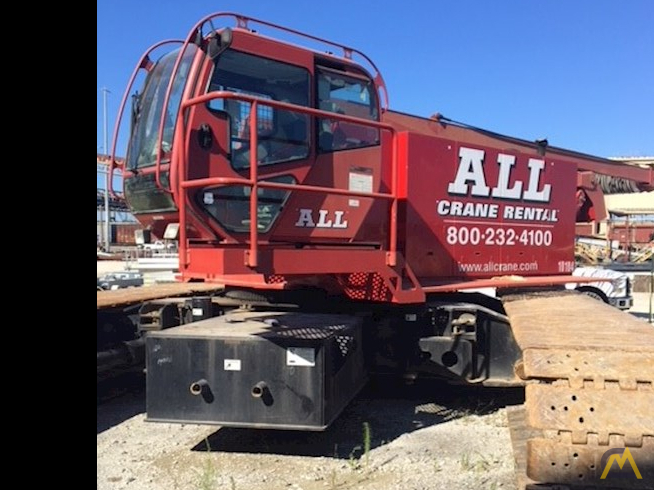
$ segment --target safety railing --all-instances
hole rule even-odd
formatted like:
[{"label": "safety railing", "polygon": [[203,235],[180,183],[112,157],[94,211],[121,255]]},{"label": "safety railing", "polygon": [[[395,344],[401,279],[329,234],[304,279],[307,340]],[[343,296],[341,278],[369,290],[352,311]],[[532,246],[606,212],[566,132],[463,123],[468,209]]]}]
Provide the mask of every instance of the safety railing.
[{"label": "safety railing", "polygon": [[232,13],[219,13],[209,17],[205,22],[210,22],[215,18],[222,16],[234,17],[237,21],[237,27],[245,29],[251,29],[250,23],[258,24],[270,28],[318,43],[330,48],[336,48],[342,51],[343,58],[353,60],[353,55],[356,55],[366,62],[373,71],[372,75],[376,85],[383,95],[383,108],[388,110],[388,94],[385,83],[380,71],[372,60],[362,52],[354,48],[350,47],[322,38],[263,20]]},{"label": "safety railing", "polygon": [[[181,109],[185,111],[196,105],[203,104],[215,99],[233,99],[250,103],[249,124],[249,144],[252,149],[258,148],[257,123],[257,114],[259,105],[269,106],[273,108],[291,111],[315,117],[353,123],[377,129],[381,132],[386,130],[391,136],[391,193],[367,192],[303,184],[289,184],[259,180],[257,155],[257,151],[250,151],[249,179],[238,177],[216,177],[186,180],[188,165],[187,153],[179,143],[173,147],[173,166],[177,168],[177,183],[179,190],[178,200],[180,224],[180,260],[186,260],[187,239],[186,232],[186,212],[189,204],[186,190],[200,187],[240,185],[251,188],[249,199],[250,222],[249,227],[249,248],[246,259],[246,265],[252,268],[258,267],[258,229],[257,225],[258,195],[258,188],[343,195],[345,196],[383,199],[391,201],[389,221],[389,240],[387,254],[387,264],[392,267],[397,265],[398,201],[398,153],[397,134],[395,128],[388,124],[322,110],[231,92],[217,91],[183,101]],[[186,123],[176,126],[175,142],[188,141]]]},{"label": "safety railing", "polygon": [[[346,59],[355,61],[354,56],[364,61],[372,71],[372,76],[378,89],[383,93],[383,108],[387,110],[389,103],[388,98],[388,94],[385,83],[380,71],[375,64],[369,57],[359,50],[342,44],[264,20],[259,19],[232,12],[219,12],[208,15],[196,23],[189,32],[185,46],[181,51],[185,51],[187,42],[197,42],[199,36],[205,36],[204,30],[207,25],[211,30],[208,34],[218,32],[212,21],[221,18],[231,18],[235,23],[236,28],[254,31],[251,25],[254,24],[297,37],[297,38],[307,40],[321,45],[321,48],[332,49],[336,48],[342,52],[342,57]],[[315,52],[320,52],[310,47],[305,47]],[[330,54],[327,50],[321,54],[327,53]]]},{"label": "safety railing", "polygon": [[[117,162],[116,155],[116,151],[121,124],[126,106],[135,81],[138,74],[142,69],[149,71],[153,65],[153,63],[150,58],[150,54],[157,49],[167,44],[183,44],[182,40],[165,40],[153,45],[144,53],[134,69],[124,92],[116,119],[113,135],[110,155],[109,168],[108,189],[110,194],[115,197],[115,192],[113,188],[113,180],[115,168],[122,167],[124,173],[125,160],[121,166]],[[161,188],[160,177],[160,153],[158,150],[157,154],[156,179],[157,185]],[[157,143],[157,148],[161,148],[161,131],[163,130],[164,118],[161,118],[159,130],[159,139]]]},{"label": "safety railing", "polygon": [[[230,12],[218,12],[207,16],[200,20],[192,27],[184,41],[165,41],[154,46],[142,57],[142,63],[153,49],[169,42],[180,42],[182,46],[173,66],[166,92],[159,125],[158,139],[156,148],[160,149],[162,144],[163,130],[165,123],[165,116],[175,80],[186,52],[190,44],[198,44],[205,36],[204,30],[206,25],[211,28],[211,32],[205,35],[218,32],[213,24],[214,20],[222,17],[231,18],[235,21],[235,27],[242,29],[250,29],[249,24],[254,23],[287,33],[319,43],[342,50],[343,58],[352,60],[354,53],[365,61],[373,70],[373,78],[378,91],[383,94],[383,109],[388,110],[388,92],[383,78],[379,70],[371,59],[359,50],[312,35],[263,20],[253,18]],[[155,181],[158,188],[169,191],[161,185],[161,151],[159,150],[156,157],[155,170]],[[140,67],[140,63],[131,80],[121,105],[121,112],[137,71]],[[114,140],[114,148],[113,155],[115,150],[115,137]],[[180,202],[175,202],[179,206]]]}]

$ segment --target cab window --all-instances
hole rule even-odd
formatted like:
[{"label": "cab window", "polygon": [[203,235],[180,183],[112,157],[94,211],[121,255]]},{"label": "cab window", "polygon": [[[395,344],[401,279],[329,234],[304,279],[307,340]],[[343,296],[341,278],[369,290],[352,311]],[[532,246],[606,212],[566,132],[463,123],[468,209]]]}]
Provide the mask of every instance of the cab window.
[{"label": "cab window", "polygon": [[[257,116],[257,161],[259,165],[267,165],[309,157],[309,116],[292,111],[277,109],[265,104],[265,100],[275,100],[303,106],[309,106],[309,72],[301,67],[228,49],[218,57],[208,91],[229,91],[264,99],[258,103]],[[209,104],[210,109],[224,111],[229,115],[230,129],[231,162],[235,169],[248,168],[250,160],[250,102],[231,99],[214,99]]]},{"label": "cab window", "polygon": [[[323,110],[375,121],[379,121],[379,112],[375,88],[371,80],[365,78],[343,73],[327,68],[317,68],[317,107]],[[318,120],[318,150],[324,152],[365,147],[379,144],[379,130],[368,126],[326,118]]]}]

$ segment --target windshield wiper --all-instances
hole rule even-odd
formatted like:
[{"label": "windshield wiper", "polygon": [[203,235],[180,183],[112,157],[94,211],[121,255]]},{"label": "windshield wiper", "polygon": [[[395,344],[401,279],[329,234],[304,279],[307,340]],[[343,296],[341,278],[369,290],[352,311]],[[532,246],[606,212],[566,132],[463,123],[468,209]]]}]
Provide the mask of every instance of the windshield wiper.
[{"label": "windshield wiper", "polygon": [[[135,127],[140,115],[141,111],[142,94],[139,94],[138,90],[132,95],[131,118],[130,139],[132,138]],[[131,171],[135,174],[138,174],[138,162],[135,160],[133,164],[129,169]]]}]

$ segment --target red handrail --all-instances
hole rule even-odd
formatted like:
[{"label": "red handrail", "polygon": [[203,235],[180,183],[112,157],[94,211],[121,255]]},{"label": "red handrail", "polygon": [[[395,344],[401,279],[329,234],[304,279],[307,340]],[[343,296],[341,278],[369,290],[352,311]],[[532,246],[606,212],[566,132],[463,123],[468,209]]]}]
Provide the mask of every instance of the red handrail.
[{"label": "red handrail", "polygon": [[[170,183],[170,188],[164,188],[161,182],[161,166],[163,134],[166,123],[166,119],[168,112],[168,107],[174,84],[181,64],[189,44],[193,43],[194,39],[190,34],[183,43],[178,55],[175,60],[167,86],[161,112],[158,130],[158,135],[156,147],[155,180],[157,187],[168,193],[172,194],[174,201],[179,208],[179,203],[172,189],[175,176],[171,167]],[[189,84],[185,84],[184,90],[191,90],[192,88]],[[180,110],[176,116],[178,120],[174,123],[176,127],[181,112]],[[191,72],[192,68],[188,70]]]},{"label": "red handrail", "polygon": [[257,113],[258,104],[256,100],[251,102],[249,118],[250,155],[250,179],[251,183],[250,202],[250,249],[249,253],[246,257],[246,263],[249,267],[254,268],[258,266],[258,175],[258,164],[257,160],[258,154],[258,135],[257,126],[258,128]]},{"label": "red handrail", "polygon": [[[157,145],[157,157],[155,165],[155,179],[157,187],[162,188],[160,180],[161,168],[161,146],[168,102],[181,61],[189,44],[195,43],[199,36],[203,38],[203,29],[207,23],[215,31],[212,21],[219,17],[231,17],[235,19],[237,28],[248,29],[248,23],[253,22],[343,50],[343,58],[351,60],[353,52],[362,57],[374,70],[373,78],[378,91],[383,93],[384,99],[383,110],[388,110],[388,92],[380,71],[368,56],[358,50],[308,34],[265,21],[229,12],[219,12],[206,16],[194,25],[184,41],[174,65],[168,85],[161,117]],[[392,188],[394,202],[391,207],[390,239],[388,261],[393,267],[396,263],[397,227],[397,184],[396,133],[392,127],[380,123],[370,124],[370,121],[314,110],[309,110],[288,104],[271,104],[267,101],[254,98],[241,98],[241,100],[249,101],[254,105],[261,103],[281,108],[365,125],[392,132],[392,166]],[[177,206],[180,210],[180,256],[186,260],[186,235],[185,220],[186,197],[182,199],[173,189],[181,190],[180,182],[176,182],[178,171],[182,182],[186,174],[184,151],[176,149],[179,145],[173,144],[172,159],[177,155],[179,163],[175,166],[171,161],[170,191]],[[252,181],[250,212],[256,211],[258,178],[255,152],[251,152],[250,176]],[[179,127],[179,122],[184,122],[181,116],[184,109],[219,97],[216,93],[182,101],[175,127]],[[250,253],[246,263],[255,265],[258,263],[257,252],[257,238],[256,220],[251,219],[250,240]],[[174,141],[182,142],[185,134],[176,130]],[[256,130],[250,132],[250,141],[255,143],[256,149]],[[251,128],[256,128],[256,111],[251,119]],[[178,134],[181,138],[177,139]]]},{"label": "red handrail", "polygon": [[[250,29],[249,23],[252,22],[308,39],[322,44],[340,49],[343,53],[343,57],[349,60],[353,60],[353,54],[356,54],[366,61],[374,71],[373,76],[376,86],[384,93],[384,102],[382,107],[385,111],[389,108],[388,94],[385,83],[380,71],[372,60],[362,52],[354,48],[290,28],[282,26],[263,20],[232,13],[216,13],[215,17],[222,16],[234,16],[237,20],[237,26],[244,29]],[[210,15],[207,22],[214,18]]]},{"label": "red handrail", "polygon": [[[120,127],[127,101],[138,73],[142,69],[149,71],[152,65],[149,55],[155,50],[166,44],[179,43],[183,41],[170,39],[162,41],[153,45],[144,53],[133,71],[123,95],[117,116],[114,129],[111,151],[109,155],[110,159],[109,164],[109,191],[112,196],[116,198],[116,194],[113,188],[113,183],[114,169],[119,166],[116,161],[116,151],[117,143]],[[124,162],[122,166],[124,167]]]},{"label": "red handrail", "polygon": [[[259,19],[232,12],[218,12],[206,16],[196,23],[191,29],[186,39],[186,43],[194,41],[197,37],[198,33],[202,34],[204,26],[208,24],[213,31],[214,28],[212,20],[222,17],[234,18],[236,28],[251,30],[249,23],[254,23],[287,33],[335,48],[342,50],[342,57],[349,60],[353,60],[353,53],[359,56],[367,63],[374,72],[372,75],[378,90],[382,90],[384,97],[384,102],[381,109],[387,110],[389,106],[388,93],[385,82],[380,71],[372,60],[362,52],[354,48],[290,28]],[[325,56],[325,52],[321,52],[315,49],[304,47],[303,48]]]},{"label": "red handrail", "polygon": [[[257,135],[257,111],[259,104],[317,117],[354,123],[374,128],[391,133],[391,193],[365,192],[302,184],[290,184],[262,181],[258,181],[257,151],[250,151],[250,178],[219,177],[187,180],[187,155],[181,150],[174,150],[174,165],[179,169],[179,182],[178,187],[180,194],[183,189],[195,188],[210,185],[222,186],[231,185],[240,185],[251,187],[250,198],[250,246],[246,256],[246,265],[255,269],[258,264],[258,231],[257,227],[258,187],[265,188],[326,193],[359,197],[381,198],[391,200],[387,264],[392,267],[397,265],[397,220],[398,198],[397,180],[398,150],[396,129],[388,124],[336,113],[238,93],[222,91],[216,91],[183,101],[181,105],[182,112],[196,105],[203,104],[215,99],[233,99],[251,103],[249,140],[250,149],[258,148]],[[186,219],[187,195],[185,194],[179,198],[180,222],[180,257],[186,258]],[[188,134],[186,128],[179,131]]]}]

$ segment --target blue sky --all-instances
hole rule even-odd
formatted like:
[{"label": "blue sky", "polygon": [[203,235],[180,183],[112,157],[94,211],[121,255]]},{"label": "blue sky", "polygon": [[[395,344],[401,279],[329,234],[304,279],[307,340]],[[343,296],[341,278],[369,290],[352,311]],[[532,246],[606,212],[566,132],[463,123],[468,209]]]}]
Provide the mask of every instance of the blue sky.
[{"label": "blue sky", "polygon": [[[236,12],[273,22],[357,48],[368,55],[382,72],[388,88],[391,108],[425,117],[438,112],[450,118],[527,140],[547,137],[552,145],[606,157],[654,155],[654,1],[648,0],[474,0],[430,0],[397,2],[361,0],[315,2],[284,0],[267,1],[145,0],[97,0],[97,151],[103,151],[103,86],[110,90],[107,101],[109,144],[123,90],[140,55],[153,43],[170,38],[184,38],[196,22],[212,12]],[[124,137],[118,151],[124,154]]]}]

